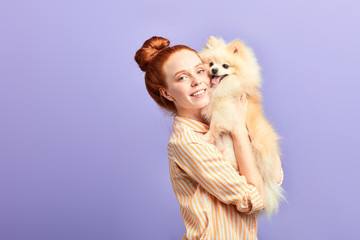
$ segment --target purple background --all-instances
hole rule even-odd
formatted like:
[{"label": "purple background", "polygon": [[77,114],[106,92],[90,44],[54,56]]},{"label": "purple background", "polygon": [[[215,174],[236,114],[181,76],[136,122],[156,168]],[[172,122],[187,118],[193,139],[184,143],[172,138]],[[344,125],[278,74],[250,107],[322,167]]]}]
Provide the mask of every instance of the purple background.
[{"label": "purple background", "polygon": [[133,59],[135,53],[145,40],[154,35],[164,36],[174,44],[186,44],[200,51],[210,35],[221,36],[227,41],[240,38],[253,48],[263,69],[263,104],[266,115],[282,138],[281,145],[283,153],[284,185],[289,203],[282,204],[279,214],[270,222],[265,219],[259,219],[258,237],[263,240],[344,239],[360,239],[359,220],[359,160],[360,112],[359,81],[360,3],[356,1],[266,1],[254,3],[249,1],[179,1],[175,4],[168,1],[87,1],[83,0],[41,1],[2,0],[0,7],[0,240],[51,240],[180,239],[185,230],[181,217],[177,200],[172,189],[168,171],[167,144],[173,120],[160,111],[145,89],[143,74]]}]

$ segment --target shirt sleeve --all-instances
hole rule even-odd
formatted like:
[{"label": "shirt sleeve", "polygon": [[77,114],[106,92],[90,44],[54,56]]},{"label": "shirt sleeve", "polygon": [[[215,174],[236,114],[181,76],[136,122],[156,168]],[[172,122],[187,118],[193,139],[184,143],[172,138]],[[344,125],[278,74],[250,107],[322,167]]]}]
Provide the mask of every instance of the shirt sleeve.
[{"label": "shirt sleeve", "polygon": [[187,143],[177,143],[173,145],[175,159],[176,163],[194,180],[204,188],[208,192],[224,203],[235,205],[238,211],[246,214],[250,214],[264,209],[264,205],[257,188],[253,185],[247,183],[245,176],[239,175],[229,162],[214,145],[206,143],[198,143],[191,142]]},{"label": "shirt sleeve", "polygon": [[282,185],[284,175],[283,174],[283,170],[281,167],[281,179],[279,184],[277,185],[280,186]]}]

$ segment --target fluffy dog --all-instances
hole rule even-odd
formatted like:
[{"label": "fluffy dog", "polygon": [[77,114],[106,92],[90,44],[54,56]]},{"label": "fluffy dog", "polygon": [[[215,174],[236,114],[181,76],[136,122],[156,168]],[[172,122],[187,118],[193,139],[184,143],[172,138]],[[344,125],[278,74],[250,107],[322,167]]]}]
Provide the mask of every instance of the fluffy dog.
[{"label": "fluffy dog", "polygon": [[243,93],[247,93],[248,105],[246,123],[257,163],[264,180],[264,186],[266,206],[265,210],[269,219],[273,213],[277,214],[280,201],[285,200],[283,188],[276,183],[274,175],[274,168],[273,164],[276,158],[280,158],[280,150],[278,146],[279,137],[271,125],[264,116],[261,104],[262,97],[259,89],[261,86],[261,79],[260,68],[252,50],[239,40],[226,44],[223,39],[217,39],[211,35],[204,49],[199,52],[202,61],[206,64],[211,75],[211,99],[209,105],[202,110],[202,114],[210,124],[209,132],[204,135],[205,140],[216,145],[217,147],[230,162],[233,167],[239,171],[234,151],[232,139],[230,133],[235,116],[235,104],[234,99]]}]

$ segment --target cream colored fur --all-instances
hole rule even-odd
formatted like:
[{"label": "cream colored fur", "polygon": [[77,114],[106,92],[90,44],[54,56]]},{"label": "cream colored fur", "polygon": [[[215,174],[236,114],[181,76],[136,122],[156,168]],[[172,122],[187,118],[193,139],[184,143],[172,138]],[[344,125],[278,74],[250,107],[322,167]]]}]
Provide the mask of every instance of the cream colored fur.
[{"label": "cream colored fur", "polygon": [[[239,171],[233,148],[233,144],[230,132],[235,116],[236,118],[234,100],[236,96],[240,96],[244,91],[247,95],[248,103],[247,117],[246,122],[257,164],[264,179],[265,198],[266,204],[265,211],[269,219],[273,213],[277,213],[281,200],[285,200],[283,188],[275,182],[273,162],[280,157],[280,150],[278,144],[280,138],[265,117],[263,111],[261,104],[262,97],[259,89],[261,86],[261,79],[260,68],[254,55],[253,51],[242,42],[237,40],[227,44],[222,40],[211,36],[208,41],[204,49],[198,52],[203,61],[210,69],[209,64],[211,61],[222,73],[219,75],[228,74],[222,81],[211,88],[211,97],[210,104],[202,110],[202,114],[210,123],[210,129],[204,136],[207,141],[214,143],[237,171]],[[229,66],[227,69],[220,67],[225,63]]]}]

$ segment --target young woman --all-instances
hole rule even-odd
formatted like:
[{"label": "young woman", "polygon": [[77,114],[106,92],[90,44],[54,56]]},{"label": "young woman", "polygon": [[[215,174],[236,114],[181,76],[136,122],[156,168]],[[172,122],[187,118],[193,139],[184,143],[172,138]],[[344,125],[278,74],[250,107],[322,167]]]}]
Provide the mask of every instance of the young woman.
[{"label": "young woman", "polygon": [[[169,40],[161,37],[152,37],[146,41],[140,49],[136,52],[135,59],[139,66],[145,73],[145,83],[150,96],[164,109],[174,114],[174,121],[173,130],[168,145],[169,169],[173,189],[180,205],[180,209],[186,229],[183,239],[235,240],[239,239],[257,239],[257,214],[265,208],[264,195],[264,185],[262,177],[256,164],[245,122],[247,107],[247,100],[245,95],[237,99],[237,121],[234,125],[231,133],[234,144],[235,154],[239,165],[240,176],[214,145],[204,142],[201,137],[208,129],[208,125],[201,115],[201,109],[209,103],[210,99],[209,91],[210,85],[210,78],[196,51],[184,45],[169,46]],[[278,181],[280,185],[283,178],[281,165],[279,160]]]}]

